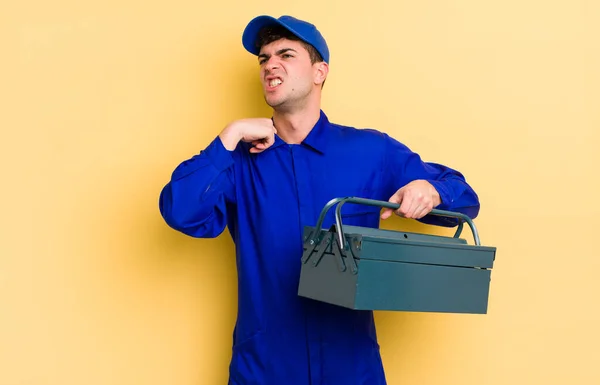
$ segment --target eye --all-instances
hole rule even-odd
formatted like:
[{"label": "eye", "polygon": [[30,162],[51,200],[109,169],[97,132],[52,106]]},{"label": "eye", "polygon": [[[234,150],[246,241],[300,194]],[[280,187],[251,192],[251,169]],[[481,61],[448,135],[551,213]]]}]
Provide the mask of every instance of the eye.
[{"label": "eye", "polygon": [[283,54],[282,57],[285,58],[289,58],[293,57],[292,55],[285,53],[287,54]]}]

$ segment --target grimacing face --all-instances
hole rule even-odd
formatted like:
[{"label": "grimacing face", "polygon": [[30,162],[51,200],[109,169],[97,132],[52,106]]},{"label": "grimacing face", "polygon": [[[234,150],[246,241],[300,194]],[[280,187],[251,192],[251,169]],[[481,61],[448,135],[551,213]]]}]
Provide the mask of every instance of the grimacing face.
[{"label": "grimacing face", "polygon": [[266,102],[270,107],[284,109],[300,106],[306,101],[315,88],[316,65],[311,64],[310,55],[301,42],[285,39],[281,39],[263,46],[258,56],[260,67],[260,76]]}]

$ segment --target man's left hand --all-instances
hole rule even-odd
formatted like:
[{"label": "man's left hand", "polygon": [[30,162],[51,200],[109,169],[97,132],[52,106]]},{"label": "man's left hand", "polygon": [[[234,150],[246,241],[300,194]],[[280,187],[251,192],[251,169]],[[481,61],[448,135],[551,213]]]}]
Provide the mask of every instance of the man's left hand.
[{"label": "man's left hand", "polygon": [[[407,184],[398,190],[388,201],[400,204],[400,208],[393,212],[402,217],[414,219],[419,219],[425,216],[435,207],[441,203],[441,199],[437,191],[432,184],[425,180],[416,180]],[[393,209],[385,208],[381,216],[382,219],[388,219],[392,214]]]}]

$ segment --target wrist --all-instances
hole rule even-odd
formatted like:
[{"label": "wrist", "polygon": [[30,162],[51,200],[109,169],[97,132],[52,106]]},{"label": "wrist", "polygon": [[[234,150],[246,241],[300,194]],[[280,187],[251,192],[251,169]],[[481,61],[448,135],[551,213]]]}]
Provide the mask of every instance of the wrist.
[{"label": "wrist", "polygon": [[444,196],[448,197],[447,192],[447,191],[442,184],[438,181],[437,181],[432,180],[428,181],[432,188],[431,194],[433,202],[433,207],[435,208],[440,205],[444,204]]},{"label": "wrist", "polygon": [[229,151],[233,151],[241,139],[241,137],[238,131],[234,126],[228,126],[218,135],[224,147]]},{"label": "wrist", "polygon": [[438,206],[442,203],[441,197],[440,195],[434,187],[433,189],[433,206],[434,208]]}]

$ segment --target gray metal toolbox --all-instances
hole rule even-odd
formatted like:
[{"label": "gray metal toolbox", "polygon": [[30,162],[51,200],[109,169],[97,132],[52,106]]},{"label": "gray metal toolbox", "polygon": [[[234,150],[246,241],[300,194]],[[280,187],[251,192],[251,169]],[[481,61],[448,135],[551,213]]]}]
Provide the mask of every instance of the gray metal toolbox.
[{"label": "gray metal toolbox", "polygon": [[[464,214],[434,209],[430,214],[458,219],[458,227],[454,237],[450,237],[376,229],[356,226],[343,226],[341,218],[341,208],[345,202],[398,209],[398,204],[382,201],[352,197],[333,199],[325,205],[315,227],[306,226],[304,233],[304,249],[298,295],[309,298],[357,310],[377,310],[487,314],[491,274],[496,252],[496,247],[481,246],[478,233],[471,219]],[[327,211],[336,204],[335,223],[330,230],[321,228]],[[470,245],[460,237],[464,221],[468,224],[473,234],[475,245]]]}]

